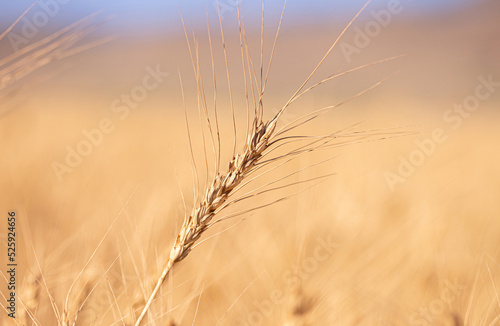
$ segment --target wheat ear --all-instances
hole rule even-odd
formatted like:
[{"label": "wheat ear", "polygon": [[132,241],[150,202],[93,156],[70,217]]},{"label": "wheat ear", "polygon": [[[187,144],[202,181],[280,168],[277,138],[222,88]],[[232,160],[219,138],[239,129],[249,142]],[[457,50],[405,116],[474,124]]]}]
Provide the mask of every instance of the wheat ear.
[{"label": "wheat ear", "polygon": [[269,141],[276,128],[276,120],[273,119],[265,124],[256,117],[253,125],[254,131],[247,140],[243,151],[235,156],[231,161],[227,172],[223,175],[219,174],[215,177],[211,185],[206,191],[200,204],[192,210],[191,215],[186,218],[178,234],[175,242],[172,248],[167,262],[159,278],[157,283],[135,325],[140,325],[161,286],[169,272],[175,264],[183,260],[189,253],[196,242],[207,229],[218,221],[212,221],[217,212],[221,209],[236,187],[241,184],[243,179],[256,168],[256,165],[262,157],[265,150],[269,148]]},{"label": "wheat ear", "polygon": [[[319,149],[345,145],[353,142],[347,142],[343,144],[329,145],[332,140],[342,136],[337,133],[330,135],[317,137],[299,136],[292,136],[280,137],[285,133],[316,118],[322,114],[331,110],[359,96],[377,86],[380,82],[344,102],[313,112],[311,116],[302,117],[303,121],[295,121],[286,125],[287,129],[277,129],[277,122],[287,108],[300,96],[322,83],[338,76],[332,76],[308,89],[303,90],[306,85],[323,63],[349,27],[370,2],[368,1],[349,22],[317,65],[304,82],[296,91],[276,115],[266,122],[262,119],[263,107],[262,99],[272,59],[272,54],[263,83],[262,57],[260,70],[261,80],[257,106],[255,110],[252,123],[247,133],[246,140],[243,150],[239,153],[234,155],[225,173],[221,173],[216,169],[214,178],[201,199],[193,209],[190,215],[186,217],[173,245],[170,251],[169,257],[156,284],[134,326],[139,326],[149,310],[167,276],[175,264],[183,260],[190,252],[197,241],[207,229],[216,223],[229,217],[213,219],[220,211],[236,201],[228,200],[233,194],[247,183],[246,177],[253,172],[270,162]],[[266,161],[261,159],[281,145],[299,140],[311,139],[315,139],[304,146],[299,147],[284,155]],[[244,44],[248,54],[247,43],[238,4],[238,19],[240,26],[240,44],[242,36],[245,40]],[[198,83],[199,93],[202,88],[200,84],[199,67],[194,63],[190,48],[190,53]],[[219,8],[219,19],[227,71],[228,66],[220,13]],[[286,3],[285,1],[283,9],[272,50],[273,55]],[[248,69],[250,74],[253,66],[251,57],[247,54]],[[344,134],[347,137],[360,137],[358,132]],[[206,116],[211,133],[209,117]],[[189,44],[187,34],[184,25],[184,30]],[[263,46],[261,33],[261,47]],[[234,112],[232,108],[233,119],[234,121]],[[228,84],[230,85],[228,72]]]}]

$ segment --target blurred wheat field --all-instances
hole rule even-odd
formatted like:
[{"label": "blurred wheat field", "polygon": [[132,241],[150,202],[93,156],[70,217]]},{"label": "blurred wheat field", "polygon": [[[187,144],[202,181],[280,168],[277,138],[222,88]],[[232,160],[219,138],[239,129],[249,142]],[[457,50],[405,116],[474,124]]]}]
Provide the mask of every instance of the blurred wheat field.
[{"label": "blurred wheat field", "polygon": [[[253,198],[227,210],[229,214],[266,204],[281,197],[292,195],[289,199],[226,221],[208,230],[188,257],[174,266],[143,324],[149,325],[500,325],[499,277],[500,187],[498,88],[457,126],[442,115],[475,93],[479,77],[498,79],[499,63],[489,58],[498,53],[498,24],[487,24],[484,15],[499,6],[468,8],[478,15],[475,33],[465,35],[457,26],[462,22],[460,12],[435,33],[419,31],[415,22],[393,22],[350,66],[339,51],[332,53],[315,82],[335,73],[409,51],[405,57],[334,80],[296,102],[284,116],[279,126],[321,107],[338,103],[390,75],[387,83],[299,129],[299,135],[325,135],[362,122],[356,131],[396,127],[419,133],[370,141],[304,155],[257,181],[252,189],[288,174],[287,183],[297,185]],[[194,77],[184,34],[144,39],[120,39],[42,68],[3,105],[0,126],[2,214],[17,212],[18,306],[19,325],[59,325],[50,298],[62,314],[70,284],[83,271],[68,299],[71,326],[78,311],[77,325],[133,325],[157,280],[183,220],[195,203],[190,149],[185,125],[184,107],[187,113],[202,187],[206,176]],[[264,103],[265,119],[272,117],[304,80],[344,26],[335,25],[306,31],[290,23],[279,39]],[[229,17],[225,19],[233,91],[237,117],[238,147],[244,145],[245,101],[237,25]],[[222,171],[231,158],[232,126],[220,39],[214,45],[223,146]],[[207,101],[212,101],[211,62],[206,30],[196,31]],[[162,72],[147,80],[155,84],[140,103],[124,108],[123,94],[131,94],[153,70]],[[258,59],[260,31],[248,29],[249,45]],[[443,130],[445,141],[433,143],[427,154],[421,144],[429,144],[437,127]],[[266,55],[270,53],[278,16],[266,32]],[[1,308],[0,325],[17,325]],[[467,40],[468,50],[455,55],[455,44]],[[317,184],[299,182],[335,172]],[[71,167],[66,158],[74,150],[80,156]],[[406,168],[397,183],[387,175]],[[1,273],[6,276],[6,254],[0,255]],[[6,308],[7,288],[2,281],[2,305]],[[399,36],[416,42],[401,48]],[[182,97],[178,74],[182,77],[184,103]],[[2,224],[2,244],[8,242]],[[214,19],[212,38],[218,35]],[[488,44],[489,52],[477,49]],[[308,168],[326,159],[332,160]]]}]

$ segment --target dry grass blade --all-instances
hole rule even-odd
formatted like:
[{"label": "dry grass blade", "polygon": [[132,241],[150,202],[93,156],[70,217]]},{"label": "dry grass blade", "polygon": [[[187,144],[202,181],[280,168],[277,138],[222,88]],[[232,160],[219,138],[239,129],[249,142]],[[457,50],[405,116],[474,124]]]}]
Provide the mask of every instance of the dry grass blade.
[{"label": "dry grass blade", "polygon": [[35,1],[31,6],[26,9],[23,14],[19,16],[17,20],[10,25],[1,35],[0,33],[0,40],[2,40],[22,19],[33,7],[36,3]]}]

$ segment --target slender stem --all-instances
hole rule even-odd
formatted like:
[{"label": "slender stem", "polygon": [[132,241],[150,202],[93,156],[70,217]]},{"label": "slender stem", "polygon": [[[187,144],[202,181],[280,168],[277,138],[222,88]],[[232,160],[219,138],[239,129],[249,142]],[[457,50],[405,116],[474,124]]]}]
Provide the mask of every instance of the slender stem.
[{"label": "slender stem", "polygon": [[156,296],[163,283],[174,264],[174,261],[171,259],[169,259],[166,264],[160,277],[159,278],[157,283],[147,302],[140,315],[135,324],[135,326],[140,326],[140,325]]}]

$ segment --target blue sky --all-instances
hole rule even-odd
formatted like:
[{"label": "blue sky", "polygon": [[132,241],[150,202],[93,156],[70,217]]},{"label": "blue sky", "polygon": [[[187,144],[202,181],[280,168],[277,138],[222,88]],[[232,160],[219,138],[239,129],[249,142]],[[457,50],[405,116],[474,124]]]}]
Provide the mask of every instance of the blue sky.
[{"label": "blue sky", "polygon": [[[39,0],[25,18],[33,20],[36,14],[42,20],[44,13],[52,14],[47,24],[53,26],[67,24],[95,11],[102,11],[106,15],[116,15],[111,24],[119,25],[125,27],[150,29],[159,28],[163,29],[172,26],[179,26],[178,4],[182,10],[184,16],[190,20],[190,26],[197,22],[204,22],[206,10],[216,18],[215,0],[186,0],[180,1],[162,0]],[[314,1],[294,0],[288,0],[286,17],[300,16],[310,20],[311,22],[324,20],[338,16],[345,16],[350,17],[364,4],[365,0],[318,0]],[[434,14],[444,10],[449,11],[474,0],[401,0],[401,5],[410,8],[406,11],[416,14]],[[0,7],[0,21],[3,28],[13,21],[32,4],[34,0],[18,0],[16,1],[3,1]],[[246,16],[250,18],[254,15],[256,19],[260,13],[261,0],[239,0]],[[269,17],[279,17],[283,1],[279,0],[266,1],[266,12]],[[235,7],[236,0],[219,0],[224,15],[236,16]],[[369,10],[383,9],[391,1],[398,0],[373,0],[369,6]]]}]

